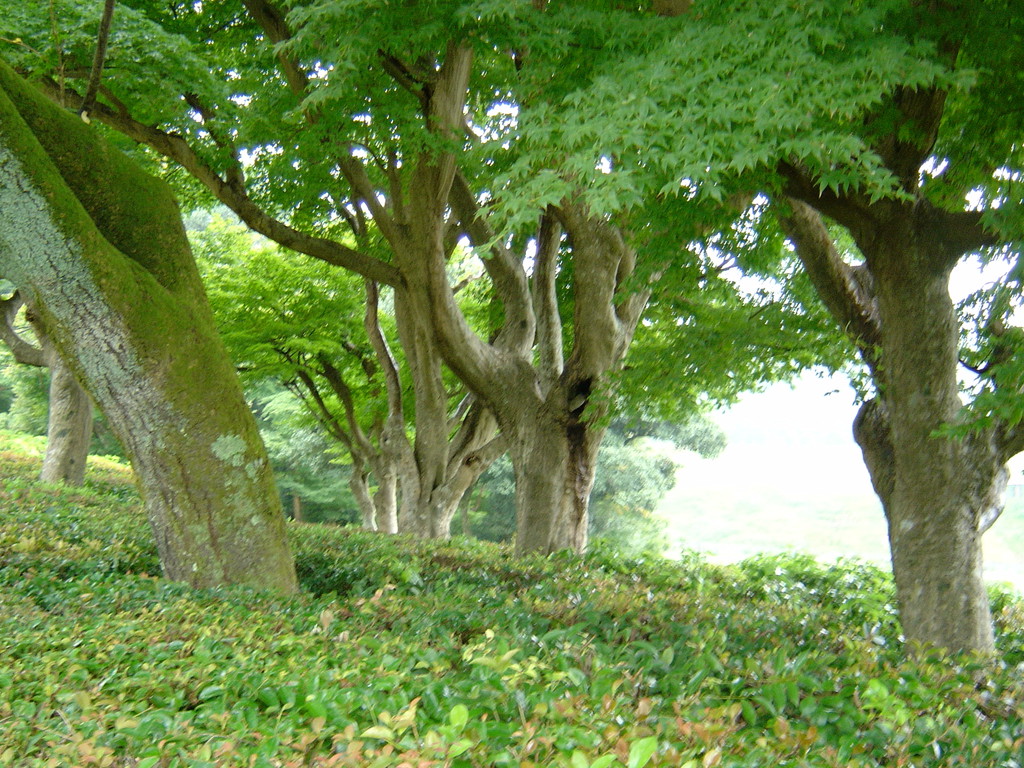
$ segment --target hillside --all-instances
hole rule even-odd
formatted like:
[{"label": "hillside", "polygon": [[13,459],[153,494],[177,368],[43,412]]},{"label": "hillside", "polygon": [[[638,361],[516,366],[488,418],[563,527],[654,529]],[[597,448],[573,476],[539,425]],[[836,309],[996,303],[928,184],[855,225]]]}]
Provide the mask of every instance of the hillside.
[{"label": "hillside", "polygon": [[9,444],[0,458],[0,765],[8,766],[492,766],[592,768],[660,766],[1020,766],[1024,750],[1024,689],[1016,666],[1024,659],[1024,607],[1003,593],[996,595],[999,660],[925,658],[907,663],[895,627],[888,576],[870,565],[851,563],[826,569],[808,558],[759,558],[726,568],[701,562],[626,561],[600,550],[582,558],[514,559],[507,549],[465,540],[427,544],[314,524],[289,529],[305,592],[298,598],[276,598],[241,589],[199,592],[160,580],[157,559],[127,471],[107,461],[92,464],[86,489],[69,491],[33,483],[37,460]]},{"label": "hillside", "polygon": [[[820,378],[807,374],[790,385],[781,382],[763,392],[745,395],[733,408],[713,415],[729,439],[725,451],[716,459],[702,459],[691,453],[679,452],[676,485],[661,502],[657,512],[669,522],[670,551],[695,550],[718,562],[733,562],[759,553],[802,552],[828,562],[844,556],[862,559],[888,569],[890,561],[885,519],[850,429],[856,410],[849,384],[842,377]],[[1024,546],[1024,495],[1010,495],[1003,516],[984,536],[985,577],[989,582],[1007,582],[1024,591],[1024,561],[1018,556]],[[1012,489],[1020,494],[1023,463],[1020,458],[1010,463]]]}]

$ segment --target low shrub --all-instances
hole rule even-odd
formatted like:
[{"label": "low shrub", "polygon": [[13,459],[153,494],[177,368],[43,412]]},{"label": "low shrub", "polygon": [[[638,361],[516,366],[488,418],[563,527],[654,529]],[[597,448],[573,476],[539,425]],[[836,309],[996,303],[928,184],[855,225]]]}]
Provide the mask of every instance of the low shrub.
[{"label": "low shrub", "polygon": [[894,617],[891,579],[879,570],[853,561],[827,567],[803,557],[758,558],[724,568],[691,557],[682,563],[624,557],[601,548],[583,557],[515,558],[507,547],[466,540],[427,542],[318,525],[288,526],[305,593],[289,599],[238,588],[198,592],[163,580],[138,499],[116,477],[94,476],[85,489],[70,490],[34,484],[28,465],[14,458],[0,464],[0,766],[396,766],[563,766],[567,768],[783,766],[1021,766],[1024,747],[1024,689],[1019,672],[1024,611],[1016,596],[1003,590],[993,596],[1002,657],[994,659],[932,656],[905,660]]}]

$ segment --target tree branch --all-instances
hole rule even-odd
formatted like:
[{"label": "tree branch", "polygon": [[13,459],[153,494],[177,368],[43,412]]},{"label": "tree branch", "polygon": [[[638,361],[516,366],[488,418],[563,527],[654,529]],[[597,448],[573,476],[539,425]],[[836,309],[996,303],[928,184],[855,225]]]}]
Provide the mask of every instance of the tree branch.
[{"label": "tree branch", "polygon": [[890,201],[879,201],[873,204],[861,196],[851,193],[840,195],[828,188],[819,189],[807,172],[796,164],[783,162],[779,164],[778,170],[785,182],[784,191],[788,197],[805,203],[846,227],[851,233],[856,241],[873,238],[881,220],[891,215],[894,203]]},{"label": "tree branch", "polygon": [[920,168],[930,155],[936,141],[947,95],[945,91],[938,88],[899,88],[895,89],[890,104],[899,114],[900,119],[885,135],[884,139],[873,148],[881,157],[885,166],[899,179],[901,186],[905,191],[916,194],[920,181]]},{"label": "tree branch", "polygon": [[505,311],[505,324],[495,341],[497,346],[518,351],[533,344],[536,322],[529,290],[529,282],[521,261],[501,243],[487,222],[480,214],[479,206],[463,174],[456,169],[449,200],[470,242],[475,246],[488,246],[492,257],[483,259],[483,264],[494,286]]},{"label": "tree branch", "polygon": [[365,433],[359,424],[355,414],[354,402],[351,391],[340,372],[324,355],[319,355],[317,360],[322,373],[332,389],[342,402],[344,408],[349,431],[357,445],[366,457],[374,453],[373,447]]},{"label": "tree branch", "polygon": [[563,331],[556,290],[557,267],[562,233],[562,228],[555,215],[554,210],[549,207],[541,216],[537,238],[537,250],[533,275],[533,298],[537,329],[536,338],[539,357],[538,365],[543,389],[547,391],[561,375],[564,367]]},{"label": "tree branch", "polygon": [[34,345],[27,341],[15,330],[16,318],[24,302],[19,292],[16,291],[11,297],[0,301],[0,308],[3,312],[3,321],[0,325],[0,338],[9,348],[17,363],[38,367],[48,367],[49,363],[43,349]]},{"label": "tree branch", "polygon": [[364,285],[367,302],[364,318],[364,326],[384,376],[388,402],[388,414],[403,416],[402,389],[397,362],[384,335],[379,322],[379,286],[371,280],[365,280]]},{"label": "tree branch", "polygon": [[212,124],[214,120],[214,114],[200,100],[197,94],[185,93],[184,98],[186,102],[202,119],[204,127],[217,146],[228,151],[232,160],[231,167],[226,170],[226,179],[229,186],[244,189],[245,183],[244,174],[237,149],[233,142],[223,137]]},{"label": "tree branch", "polygon": [[1024,423],[1019,423],[1012,427],[1005,427],[1005,423],[996,428],[996,438],[1001,460],[1005,463],[1021,452],[1024,452]]},{"label": "tree branch", "polygon": [[[98,103],[94,109],[94,115],[106,125],[180,165],[241,218],[249,227],[284,247],[352,271],[381,283],[394,286],[400,282],[401,276],[395,268],[379,260],[334,241],[305,234],[270,216],[250,199],[244,189],[223,179],[201,159],[183,137],[148,126]],[[44,93],[59,104],[69,96],[73,101],[81,98],[65,88],[62,92],[58,84],[49,79],[39,83]]]},{"label": "tree branch", "polygon": [[[511,376],[534,375],[528,363],[515,355],[503,354],[483,341],[473,332],[456,302],[447,278],[445,257],[441,251],[444,214],[451,202],[456,170],[453,152],[423,153],[416,164],[411,185],[410,218],[421,225],[419,236],[431,240],[436,237],[437,242],[424,249],[424,258],[417,267],[426,283],[431,324],[437,348],[448,365],[470,389],[485,399],[492,402],[509,396],[509,388],[504,383]],[[453,140],[460,135],[472,56],[470,50],[451,45],[435,82],[428,117],[428,128],[441,138]]]},{"label": "tree branch", "polygon": [[297,378],[301,381],[306,390],[305,394],[294,382],[286,382],[285,386],[298,398],[302,401],[317,420],[334,438],[346,446],[350,453],[353,453],[353,444],[350,436],[327,407],[313,379],[306,371],[299,369],[296,373]]},{"label": "tree branch", "polygon": [[[476,398],[471,398],[469,406],[460,424],[459,429],[451,440],[449,450],[449,474],[452,474],[459,465],[465,462],[468,456],[481,450],[483,446],[492,441],[497,429],[497,423],[491,412]],[[500,452],[491,462],[501,455]]]},{"label": "tree branch", "polygon": [[[360,198],[368,208],[373,219],[384,236],[390,243],[401,237],[399,224],[388,209],[386,205],[382,203],[363,164],[350,154],[347,153],[338,160],[339,167],[352,190],[357,205]],[[372,276],[364,275],[372,280]]]},{"label": "tree branch", "polygon": [[396,83],[411,94],[419,101],[422,111],[426,114],[429,108],[430,92],[425,83],[416,78],[401,60],[395,56],[382,50],[378,50],[378,55],[381,61],[382,68],[394,79]]},{"label": "tree branch", "polygon": [[558,215],[571,241],[574,264],[574,345],[566,365],[580,381],[602,376],[620,362],[631,339],[642,310],[649,296],[649,290],[638,290],[621,302],[615,300],[624,282],[632,273],[636,256],[619,229],[611,224],[590,214],[583,204],[574,201],[558,206]]},{"label": "tree branch", "polygon": [[[288,27],[283,14],[272,4],[263,0],[241,0],[250,15],[265,32],[272,43],[276,46],[282,42],[291,39],[292,34]],[[297,62],[278,49],[276,55],[283,71],[290,90],[295,96],[300,97],[304,94],[308,84],[308,78]]]},{"label": "tree branch", "polygon": [[820,215],[810,206],[798,200],[789,198],[790,214],[778,216],[783,229],[792,243],[814,286],[829,312],[846,332],[851,335],[866,360],[874,358],[874,348],[881,342],[881,326],[869,274],[866,269],[852,267],[842,259]]},{"label": "tree branch", "polygon": [[454,461],[450,463],[450,475],[454,476],[456,468],[460,465],[465,465],[473,468],[477,475],[481,474],[492,464],[508,451],[508,439],[502,434],[498,434],[481,446],[469,451],[457,454],[457,463]]},{"label": "tree branch", "polygon": [[79,115],[87,124],[90,120],[89,115],[92,110],[100,84],[115,4],[115,0],[105,0],[103,12],[98,31],[96,49],[85,95],[79,110]]},{"label": "tree branch", "polygon": [[989,246],[994,246],[1000,242],[997,236],[982,227],[982,212],[974,211],[952,212],[937,208],[926,201],[921,201],[918,205],[918,229],[928,237],[935,238],[949,259],[954,263],[967,254]]}]

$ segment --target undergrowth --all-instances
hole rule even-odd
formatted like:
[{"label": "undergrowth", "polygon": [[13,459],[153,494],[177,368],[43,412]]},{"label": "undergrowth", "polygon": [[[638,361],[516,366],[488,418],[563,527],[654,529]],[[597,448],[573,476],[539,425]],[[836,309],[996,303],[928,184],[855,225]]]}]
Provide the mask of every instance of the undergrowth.
[{"label": "undergrowth", "polygon": [[1000,654],[996,660],[926,654],[908,661],[895,617],[891,579],[871,566],[851,561],[827,568],[806,557],[761,557],[730,567],[713,566],[693,557],[681,563],[624,559],[600,549],[584,557],[514,558],[506,548],[469,540],[429,543],[316,525],[292,525],[290,533],[304,594],[284,599],[239,588],[198,592],[160,579],[157,557],[128,473],[111,462],[91,466],[86,488],[71,490],[34,483],[35,460],[10,452],[0,458],[0,766],[451,766],[564,766],[568,768],[766,766],[997,766],[1019,768],[1024,762],[1024,690],[1018,665],[1024,658],[1024,610],[1014,594],[993,593]]}]

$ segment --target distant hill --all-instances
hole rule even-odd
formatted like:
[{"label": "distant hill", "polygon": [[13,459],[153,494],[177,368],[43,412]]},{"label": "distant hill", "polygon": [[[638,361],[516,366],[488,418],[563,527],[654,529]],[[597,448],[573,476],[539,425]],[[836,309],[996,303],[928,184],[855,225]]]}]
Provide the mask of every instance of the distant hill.
[{"label": "distant hill", "polygon": [[[889,568],[889,556],[884,517],[850,430],[856,410],[851,389],[844,380],[804,376],[793,386],[778,384],[761,393],[745,396],[735,407],[712,416],[728,435],[729,445],[717,459],[705,460],[687,452],[676,455],[680,465],[676,487],[662,500],[657,512],[670,521],[669,535],[674,542],[672,551],[690,549],[705,553],[716,562],[733,562],[759,553],[804,552],[827,561],[853,556]],[[1024,591],[1024,487],[1018,486],[1016,494],[1008,494],[1006,512],[985,537],[986,576],[990,581],[1009,582]],[[1019,463],[1014,465],[1010,483],[1022,481]]]}]

